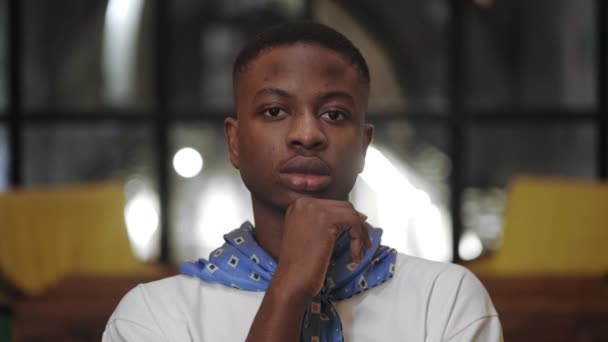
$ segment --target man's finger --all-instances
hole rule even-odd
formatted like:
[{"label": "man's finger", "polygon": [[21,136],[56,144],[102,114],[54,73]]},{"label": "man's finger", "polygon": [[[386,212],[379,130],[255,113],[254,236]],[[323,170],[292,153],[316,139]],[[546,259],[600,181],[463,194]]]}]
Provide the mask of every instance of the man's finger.
[{"label": "man's finger", "polygon": [[365,237],[365,245],[366,249],[371,249],[373,246],[373,244],[369,235],[369,233],[365,224],[362,224],[364,232],[363,236]]},{"label": "man's finger", "polygon": [[371,241],[368,234],[366,226],[362,220],[359,212],[348,208],[334,208],[331,212],[335,225],[340,231],[349,233],[350,241],[351,257],[357,262],[361,262],[363,254],[363,248],[369,248],[371,245]]},{"label": "man's finger", "polygon": [[359,215],[362,221],[366,221],[368,217],[368,216],[360,212],[358,212]]},{"label": "man's finger", "polygon": [[357,263],[361,263],[363,258],[362,248],[363,246],[362,242],[359,240],[351,240],[350,246],[351,258]]}]

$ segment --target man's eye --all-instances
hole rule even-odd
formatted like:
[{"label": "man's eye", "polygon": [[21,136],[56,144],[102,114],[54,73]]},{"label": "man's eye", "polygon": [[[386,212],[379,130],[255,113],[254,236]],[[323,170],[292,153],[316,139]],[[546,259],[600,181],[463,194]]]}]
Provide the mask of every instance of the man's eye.
[{"label": "man's eye", "polygon": [[267,116],[274,118],[276,118],[280,116],[283,111],[283,110],[277,107],[272,107],[264,110],[264,114]]},{"label": "man's eye", "polygon": [[337,121],[344,120],[346,117],[347,116],[343,113],[339,111],[328,111],[321,115],[321,117],[328,119],[331,121]]}]

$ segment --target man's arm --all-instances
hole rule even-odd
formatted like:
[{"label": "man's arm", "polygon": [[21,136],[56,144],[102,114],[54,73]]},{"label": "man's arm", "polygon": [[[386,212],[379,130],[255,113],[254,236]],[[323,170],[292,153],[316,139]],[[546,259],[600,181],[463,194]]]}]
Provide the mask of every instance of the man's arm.
[{"label": "man's arm", "polygon": [[347,232],[351,238],[351,255],[355,261],[360,262],[363,254],[362,247],[371,248],[371,242],[363,222],[365,216],[356,211],[349,202],[306,198],[299,198],[287,209],[278,265],[250,329],[247,342],[272,342],[299,341],[302,321],[306,308],[312,297],[321,291],[335,243],[342,232]]},{"label": "man's arm", "polygon": [[256,341],[299,341],[300,337],[300,331],[303,317],[308,303],[312,298],[289,286],[280,274],[275,273],[251,327],[247,340],[251,342]]}]

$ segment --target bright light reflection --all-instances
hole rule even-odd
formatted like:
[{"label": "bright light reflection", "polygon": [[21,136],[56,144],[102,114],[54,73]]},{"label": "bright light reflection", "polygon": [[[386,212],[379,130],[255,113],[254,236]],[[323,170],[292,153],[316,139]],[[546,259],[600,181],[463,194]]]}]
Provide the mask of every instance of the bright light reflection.
[{"label": "bright light reflection", "polygon": [[125,208],[125,219],[129,237],[132,246],[137,257],[142,260],[146,260],[150,259],[154,252],[154,246],[152,238],[159,226],[159,213],[158,196],[150,187],[137,180],[132,180],[127,185],[127,192],[131,192],[131,195],[127,194],[128,198]]},{"label": "bright light reflection", "polygon": [[144,0],[110,0],[107,5],[105,19],[103,42],[103,56],[104,94],[108,102],[113,105],[127,105],[135,96],[135,85],[136,81],[135,72],[137,38],[144,4]]},{"label": "bright light reflection", "polygon": [[247,193],[243,193],[237,185],[240,180],[226,176],[214,176],[209,180],[206,188],[200,199],[199,204],[198,216],[196,220],[196,233],[197,245],[201,246],[201,255],[206,256],[215,248],[225,243],[222,236],[233,229],[238,228],[243,221],[251,217],[250,208],[244,204],[250,199]]},{"label": "bright light reflection", "polygon": [[[384,243],[402,252],[438,261],[447,261],[451,259],[450,245],[451,236],[445,212],[432,202],[427,192],[412,185],[413,176],[407,174],[404,168],[391,161],[377,148],[370,146],[367,152],[364,171],[360,174],[361,178],[375,194],[375,213],[367,214],[373,222],[384,230],[383,239]],[[361,198],[361,202],[368,202],[369,198]]]},{"label": "bright light reflection", "polygon": [[483,250],[483,246],[481,240],[474,232],[468,231],[463,234],[459,243],[459,253],[460,257],[464,260],[472,260],[480,256]]},{"label": "bright light reflection", "polygon": [[195,176],[199,174],[203,167],[203,160],[199,152],[192,148],[188,147],[179,150],[175,155],[173,159],[173,165],[176,172],[181,176],[185,178],[190,178]]}]

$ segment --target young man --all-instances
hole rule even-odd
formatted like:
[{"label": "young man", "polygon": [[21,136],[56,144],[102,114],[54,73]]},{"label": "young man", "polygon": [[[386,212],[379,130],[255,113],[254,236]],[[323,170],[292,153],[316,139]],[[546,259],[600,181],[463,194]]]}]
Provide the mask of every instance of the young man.
[{"label": "young man", "polygon": [[350,191],[363,167],[366,150],[372,138],[374,127],[364,122],[371,83],[366,61],[348,39],[328,27],[311,23],[288,23],[269,29],[244,48],[235,63],[233,78],[237,117],[224,120],[231,162],[238,170],[251,195],[256,228],[248,222],[225,236],[226,243],[211,254],[209,259],[181,265],[182,275],[138,286],[125,296],[110,319],[103,337],[104,341],[476,341],[502,341],[500,322],[485,289],[471,273],[456,265],[432,262],[401,254],[381,244],[381,230],[367,225],[365,215],[357,211],[348,200]]}]

